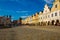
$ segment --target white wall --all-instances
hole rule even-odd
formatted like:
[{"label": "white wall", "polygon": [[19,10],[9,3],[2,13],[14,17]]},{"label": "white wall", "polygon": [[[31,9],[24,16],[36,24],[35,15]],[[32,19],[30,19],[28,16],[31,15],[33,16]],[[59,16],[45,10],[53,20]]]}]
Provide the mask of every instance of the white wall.
[{"label": "white wall", "polygon": [[[60,22],[60,12],[59,14],[60,10],[59,10],[57,11],[56,11],[49,13],[44,14],[40,15],[39,16],[39,22],[43,22],[55,20],[56,22],[57,18]],[[57,16],[55,16],[55,13],[57,13]],[[53,17],[51,16],[53,13]],[[49,18],[48,16],[49,14]],[[47,19],[46,17],[47,15]],[[42,16],[42,20],[41,18]]]}]

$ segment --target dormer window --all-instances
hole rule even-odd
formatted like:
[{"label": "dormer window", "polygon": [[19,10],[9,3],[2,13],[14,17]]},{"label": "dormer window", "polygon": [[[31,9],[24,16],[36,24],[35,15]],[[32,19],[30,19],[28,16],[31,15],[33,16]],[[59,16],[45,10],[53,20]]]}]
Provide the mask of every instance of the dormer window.
[{"label": "dormer window", "polygon": [[57,8],[57,4],[56,3],[55,8]]},{"label": "dormer window", "polygon": [[60,0],[59,1],[60,3]]}]

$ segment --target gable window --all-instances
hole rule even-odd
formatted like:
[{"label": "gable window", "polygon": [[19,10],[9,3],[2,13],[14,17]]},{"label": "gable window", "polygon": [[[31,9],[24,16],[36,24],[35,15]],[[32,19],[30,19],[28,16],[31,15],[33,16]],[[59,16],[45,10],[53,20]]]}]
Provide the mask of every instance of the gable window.
[{"label": "gable window", "polygon": [[56,3],[55,8],[57,8],[57,4]]},{"label": "gable window", "polygon": [[57,13],[55,13],[55,16],[57,16]]},{"label": "gable window", "polygon": [[59,1],[60,3],[60,0]]}]

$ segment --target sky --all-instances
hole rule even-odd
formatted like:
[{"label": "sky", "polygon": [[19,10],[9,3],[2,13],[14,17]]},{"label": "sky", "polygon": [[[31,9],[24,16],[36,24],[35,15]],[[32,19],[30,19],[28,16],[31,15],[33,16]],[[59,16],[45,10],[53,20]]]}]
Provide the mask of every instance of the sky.
[{"label": "sky", "polygon": [[20,17],[25,18],[29,16],[31,16],[37,12],[43,11],[44,7],[45,4],[49,4],[47,5],[51,8],[54,1],[55,0],[0,0],[0,16],[12,15],[10,16],[12,16],[12,20],[16,20],[20,18]]}]

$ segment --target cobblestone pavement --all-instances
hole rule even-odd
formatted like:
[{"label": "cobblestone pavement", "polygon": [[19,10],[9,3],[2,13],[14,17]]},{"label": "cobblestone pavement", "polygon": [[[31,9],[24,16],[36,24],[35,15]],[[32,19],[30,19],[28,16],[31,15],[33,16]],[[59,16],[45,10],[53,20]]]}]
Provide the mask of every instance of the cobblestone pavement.
[{"label": "cobblestone pavement", "polygon": [[13,28],[4,29],[0,29],[0,40],[60,40],[60,27],[58,26],[22,26]]}]

